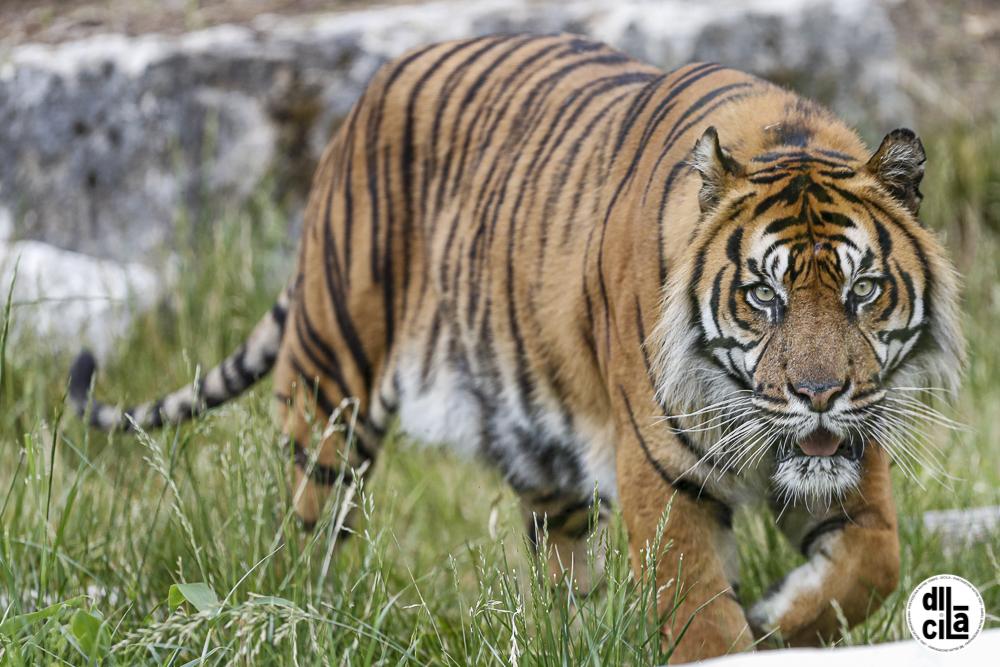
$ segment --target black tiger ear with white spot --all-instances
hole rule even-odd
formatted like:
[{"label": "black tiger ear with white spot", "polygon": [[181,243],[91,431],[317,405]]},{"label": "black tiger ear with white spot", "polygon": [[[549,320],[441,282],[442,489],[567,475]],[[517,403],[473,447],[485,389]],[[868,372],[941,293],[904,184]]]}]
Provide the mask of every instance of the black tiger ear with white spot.
[{"label": "black tiger ear with white spot", "polygon": [[923,177],[926,156],[922,143],[913,131],[902,128],[891,131],[883,140],[878,149],[867,162],[866,169],[882,183],[896,199],[915,215],[918,211],[922,197],[919,186]]},{"label": "black tiger ear with white spot", "polygon": [[715,207],[734,180],[745,175],[745,168],[737,161],[720,144],[718,134],[714,127],[708,127],[692,149],[689,164],[702,176],[702,184],[699,194],[699,203],[703,213]]}]

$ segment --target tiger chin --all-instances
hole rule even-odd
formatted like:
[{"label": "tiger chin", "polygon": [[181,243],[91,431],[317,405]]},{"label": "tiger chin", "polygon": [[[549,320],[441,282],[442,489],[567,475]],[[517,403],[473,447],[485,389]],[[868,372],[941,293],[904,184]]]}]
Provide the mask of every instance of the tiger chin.
[{"label": "tiger chin", "polygon": [[[520,497],[528,533],[555,577],[566,577],[583,592],[600,586],[601,572],[588,566],[587,542],[619,507],[628,530],[630,558],[637,574],[655,562],[663,640],[678,663],[744,650],[773,635],[792,645],[832,641],[844,626],[859,623],[895,589],[899,574],[899,547],[889,468],[893,460],[907,473],[921,462],[921,422],[947,419],[918,401],[920,386],[954,392],[965,357],[957,313],[957,277],[937,237],[917,220],[925,152],[911,130],[891,131],[874,152],[825,108],[756,77],[715,64],[697,62],[666,73],[594,41],[571,35],[506,35],[429,45],[389,63],[378,72],[321,157],[308,203],[296,267],[275,304],[236,351],[196,382],[137,407],[121,408],[91,398],[95,360],[82,353],[71,370],[70,399],[95,428],[133,430],[179,423],[220,405],[272,372],[281,456],[289,462],[294,508],[306,529],[346,513],[329,506],[333,490],[373,472],[383,438],[393,424],[423,440],[444,443],[497,467]],[[771,505],[780,530],[807,558],[759,600],[742,602],[732,512],[744,506]],[[352,441],[330,425],[350,398],[357,412]]]}]

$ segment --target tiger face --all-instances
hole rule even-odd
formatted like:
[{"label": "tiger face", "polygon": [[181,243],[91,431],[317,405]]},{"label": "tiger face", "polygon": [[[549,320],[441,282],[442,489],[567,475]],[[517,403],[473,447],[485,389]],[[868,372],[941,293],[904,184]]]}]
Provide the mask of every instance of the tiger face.
[{"label": "tiger face", "polygon": [[837,151],[786,149],[760,154],[741,165],[723,148],[711,127],[696,145],[690,161],[703,183],[699,197],[702,215],[682,271],[668,285],[658,347],[661,403],[701,414],[693,430],[701,433],[706,454],[725,470],[738,472],[773,459],[772,480],[779,497],[832,500],[858,484],[865,447],[880,445],[907,470],[920,455],[911,434],[911,420],[930,416],[929,408],[917,404],[911,392],[923,383],[955,390],[964,354],[956,314],[956,276],[936,238],[916,220],[925,155],[919,139],[907,129],[892,132],[866,164]]}]

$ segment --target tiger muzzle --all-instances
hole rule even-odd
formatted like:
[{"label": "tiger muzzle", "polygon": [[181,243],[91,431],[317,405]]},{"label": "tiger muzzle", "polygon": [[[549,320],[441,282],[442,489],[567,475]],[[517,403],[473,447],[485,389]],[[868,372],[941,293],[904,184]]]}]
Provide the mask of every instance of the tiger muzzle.
[{"label": "tiger muzzle", "polygon": [[825,412],[837,397],[843,394],[847,385],[847,381],[824,380],[822,381],[810,381],[800,382],[794,385],[789,385],[790,392],[806,402],[815,412]]}]

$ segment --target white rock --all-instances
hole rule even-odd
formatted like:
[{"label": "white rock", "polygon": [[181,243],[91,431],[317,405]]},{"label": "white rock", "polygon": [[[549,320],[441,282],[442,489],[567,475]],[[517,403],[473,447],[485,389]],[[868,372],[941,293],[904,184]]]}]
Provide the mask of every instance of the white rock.
[{"label": "white rock", "polygon": [[914,641],[889,643],[867,646],[824,649],[787,649],[736,655],[696,663],[703,667],[841,667],[846,666],[857,667],[995,667],[998,663],[997,657],[1000,653],[1000,629],[983,630],[982,634],[961,650],[950,652],[936,652]]},{"label": "white rock", "polygon": [[146,267],[135,263],[124,264],[95,258],[35,241],[0,242],[0,313],[6,304],[11,281],[15,279],[11,307],[11,336],[7,354],[16,354],[17,345],[30,338],[32,346],[40,344],[53,350],[67,350],[87,346],[100,358],[106,357],[116,339],[125,333],[134,316],[154,304],[162,288],[156,275]]},{"label": "white rock", "polygon": [[4,206],[0,206],[0,242],[5,241],[12,236],[14,229],[13,214],[12,216],[11,210]]},{"label": "white rock", "polygon": [[938,534],[947,548],[952,549],[966,548],[975,543],[984,541],[1000,533],[1000,506],[984,506],[970,508],[928,511],[923,514],[923,525],[927,531]]}]

